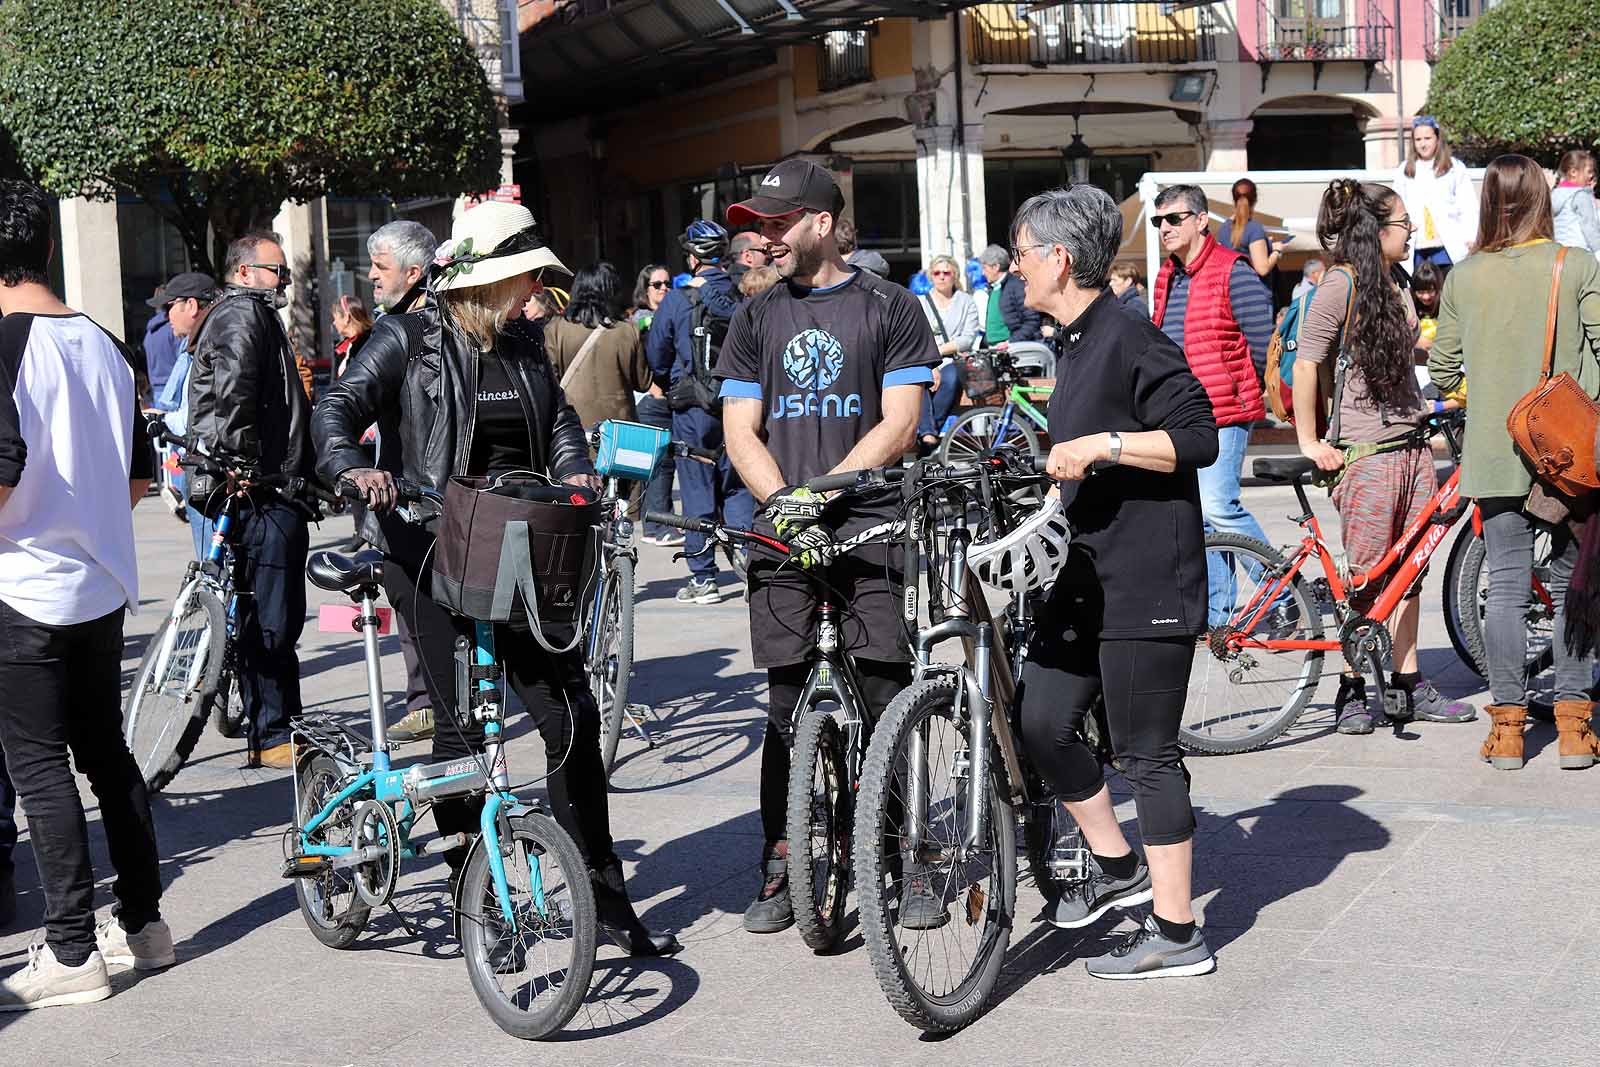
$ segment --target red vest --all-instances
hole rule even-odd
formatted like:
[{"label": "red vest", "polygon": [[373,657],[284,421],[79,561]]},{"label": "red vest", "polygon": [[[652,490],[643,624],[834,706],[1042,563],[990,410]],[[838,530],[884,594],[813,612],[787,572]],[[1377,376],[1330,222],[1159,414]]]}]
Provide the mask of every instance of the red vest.
[{"label": "red vest", "polygon": [[1230,279],[1234,263],[1243,258],[1242,253],[1221,246],[1209,234],[1201,251],[1186,268],[1181,268],[1176,257],[1167,258],[1156,281],[1153,320],[1158,329],[1162,325],[1174,269],[1184,269],[1189,276],[1189,297],[1184,318],[1184,350],[1191,369],[1207,391],[1218,427],[1247,423],[1264,417],[1265,409],[1262,392],[1246,339],[1233,316],[1230,300]]}]

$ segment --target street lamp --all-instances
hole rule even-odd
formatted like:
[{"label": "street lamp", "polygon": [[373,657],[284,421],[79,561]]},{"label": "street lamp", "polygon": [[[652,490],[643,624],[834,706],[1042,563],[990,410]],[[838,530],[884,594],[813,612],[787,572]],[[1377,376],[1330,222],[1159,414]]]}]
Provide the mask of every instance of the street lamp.
[{"label": "street lamp", "polygon": [[1093,155],[1093,150],[1085,144],[1079,131],[1079,116],[1074,114],[1074,130],[1070,143],[1062,149],[1062,155],[1069,181],[1073,184],[1087,184],[1089,180],[1089,162]]}]

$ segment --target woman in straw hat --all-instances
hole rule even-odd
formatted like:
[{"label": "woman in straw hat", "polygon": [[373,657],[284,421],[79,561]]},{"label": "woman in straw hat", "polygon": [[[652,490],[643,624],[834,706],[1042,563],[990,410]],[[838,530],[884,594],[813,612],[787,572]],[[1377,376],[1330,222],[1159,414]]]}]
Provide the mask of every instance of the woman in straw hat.
[{"label": "woman in straw hat", "polygon": [[[523,307],[548,271],[571,274],[537,235],[531,213],[523,206],[489,202],[463,212],[435,262],[429,285],[436,298],[427,308],[382,319],[359,354],[318,405],[313,420],[321,474],[332,484],[344,479],[360,487],[369,510],[360,533],[385,553],[384,583],[390,603],[410,622],[435,708],[445,710],[434,736],[434,760],[465,756],[482,745],[476,731],[454,725],[454,640],[464,625],[432,600],[427,562],[433,536],[395,517],[395,475],[442,492],[453,475],[497,476],[512,471],[536,471],[568,483],[596,487],[582,426],[552,373],[539,328],[522,320]],[[601,930],[633,955],[664,955],[682,947],[671,934],[651,934],[629,904],[609,825],[607,786],[599,749],[599,713],[587,686],[581,651],[549,654],[522,625],[496,626],[496,645],[509,679],[544,738],[550,773],[546,781],[553,814],[578,845],[590,867]],[[470,840],[478,825],[481,797],[435,802],[435,819],[441,834],[463,833]],[[360,434],[376,421],[380,445],[375,467],[359,449]],[[465,848],[446,852],[453,883],[465,858]]]}]

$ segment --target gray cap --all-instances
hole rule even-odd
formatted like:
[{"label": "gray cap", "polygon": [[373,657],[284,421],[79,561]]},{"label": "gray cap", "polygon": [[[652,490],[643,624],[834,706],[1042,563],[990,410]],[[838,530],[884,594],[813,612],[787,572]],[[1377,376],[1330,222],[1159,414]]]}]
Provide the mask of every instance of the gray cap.
[{"label": "gray cap", "polygon": [[158,291],[158,295],[147,301],[148,306],[158,309],[175,300],[182,299],[196,299],[209,303],[219,293],[219,286],[210,276],[197,272],[185,272],[177,275],[170,280]]}]

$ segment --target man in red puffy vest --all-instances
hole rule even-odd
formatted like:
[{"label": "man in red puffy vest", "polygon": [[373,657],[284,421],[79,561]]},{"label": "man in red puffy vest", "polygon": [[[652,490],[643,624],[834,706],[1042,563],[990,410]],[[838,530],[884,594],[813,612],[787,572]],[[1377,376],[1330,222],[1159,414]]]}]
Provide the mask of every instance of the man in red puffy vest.
[{"label": "man in red puffy vest", "polygon": [[[1155,284],[1153,323],[1184,350],[1191,368],[1211,399],[1218,431],[1219,448],[1217,462],[1199,471],[1202,514],[1207,531],[1236,532],[1266,541],[1265,533],[1253,515],[1240,503],[1240,472],[1251,424],[1265,415],[1261,382],[1273,324],[1271,296],[1246,256],[1218,244],[1210,234],[1208,204],[1204,192],[1195,185],[1166,187],[1157,197],[1152,222],[1158,229],[1166,258]],[[1210,626],[1220,625],[1232,611],[1234,594],[1234,575],[1217,554],[1208,554]]]}]

